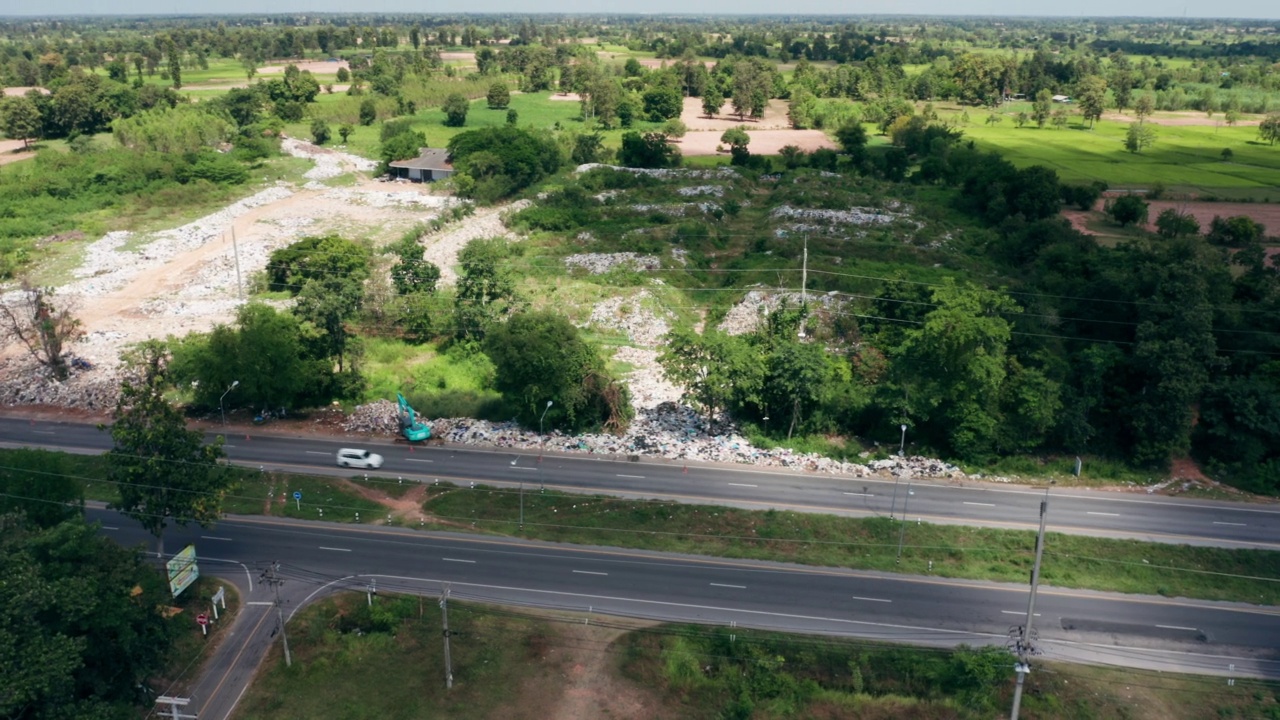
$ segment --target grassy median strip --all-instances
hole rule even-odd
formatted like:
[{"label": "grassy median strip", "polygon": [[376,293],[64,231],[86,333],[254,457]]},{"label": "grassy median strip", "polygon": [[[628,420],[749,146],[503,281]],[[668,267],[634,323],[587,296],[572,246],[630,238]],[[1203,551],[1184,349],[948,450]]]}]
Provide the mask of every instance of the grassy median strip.
[{"label": "grassy median strip", "polygon": [[[922,648],[843,639],[680,624],[659,624],[450,601],[448,609],[454,686],[446,690],[440,610],[435,599],[379,594],[369,607],[364,593],[328,597],[305,608],[288,625],[293,667],[285,667],[279,642],[238,707],[240,720],[336,718],[448,718],[452,720],[634,717],[715,720],[723,718],[877,718],[885,720],[984,720],[1008,711],[1013,689],[1012,662],[1005,648]],[[1222,679],[1125,669],[1036,662],[1023,698],[1022,717],[1027,720],[1117,718],[1136,720],[1199,720],[1212,717],[1280,718],[1276,684],[1244,679],[1229,687]]]},{"label": "grassy median strip", "polygon": [[[1035,532],[896,521],[885,517],[862,519],[785,511],[761,511],[526,490],[524,494],[524,527],[519,528],[520,494],[515,490],[486,487],[450,488],[443,485],[430,489],[423,511],[452,527],[550,541],[633,548],[981,580],[1027,582],[1034,559]],[[1041,576],[1044,583],[1064,587],[1276,605],[1280,603],[1280,552],[1183,546],[1049,533]]]}]

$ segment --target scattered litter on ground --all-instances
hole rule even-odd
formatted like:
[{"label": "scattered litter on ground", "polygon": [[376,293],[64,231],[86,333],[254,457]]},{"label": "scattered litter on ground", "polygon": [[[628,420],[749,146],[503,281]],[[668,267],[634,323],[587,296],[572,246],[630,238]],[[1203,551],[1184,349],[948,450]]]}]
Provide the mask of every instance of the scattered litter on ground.
[{"label": "scattered litter on ground", "polygon": [[657,269],[661,267],[661,259],[655,256],[643,255],[632,252],[623,252],[619,253],[601,253],[577,254],[566,257],[564,261],[566,266],[581,268],[594,275],[603,274],[614,268],[620,266],[646,270]]}]

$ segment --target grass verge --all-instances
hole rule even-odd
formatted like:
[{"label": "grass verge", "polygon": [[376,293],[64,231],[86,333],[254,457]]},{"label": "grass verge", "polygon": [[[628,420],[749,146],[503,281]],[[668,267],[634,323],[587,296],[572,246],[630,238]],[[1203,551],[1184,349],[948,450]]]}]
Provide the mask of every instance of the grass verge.
[{"label": "grass verge", "polygon": [[[485,532],[543,540],[882,571],[990,581],[1025,582],[1034,560],[1034,532],[908,522],[904,530],[901,523],[887,518],[853,518],[772,510],[762,511],[538,491],[535,486],[524,493],[524,529],[519,530],[520,492],[488,487],[458,488],[441,485],[429,488],[423,511],[434,517]],[[1279,553],[1271,551],[1195,547],[1057,534],[1047,533],[1042,578],[1046,584],[1063,587],[1275,605],[1280,604]],[[900,561],[898,555],[900,532],[903,542]]]},{"label": "grass verge", "polygon": [[[649,632],[631,632],[618,643],[623,655],[622,673],[630,680],[659,690],[666,702],[678,709],[676,716],[690,720],[759,717],[778,718],[971,719],[1001,717],[1010,705],[1013,687],[1010,659],[1005,648],[947,650],[886,645],[867,642],[672,624]],[[1280,684],[1251,681],[1237,690],[1214,678],[1126,670],[1121,681],[1115,669],[1054,663],[1036,663],[1025,688],[1021,718],[1038,719],[1196,720],[1212,717],[1280,718],[1276,697]]]},{"label": "grass verge", "polygon": [[240,720],[342,718],[422,719],[427,718],[552,718],[553,692],[560,674],[559,663],[549,658],[548,648],[559,641],[558,629],[548,622],[508,617],[477,605],[449,602],[454,688],[446,690],[441,638],[441,611],[436,601],[427,598],[379,595],[370,609],[363,594],[330,597],[305,608],[288,626],[293,667],[284,667],[279,643],[274,646],[263,670],[240,703],[237,715]]},{"label": "grass verge", "polygon": [[[213,648],[225,639],[227,632],[240,609],[240,599],[235,586],[216,578],[206,576],[198,579],[175,600],[175,607],[182,610],[173,619],[175,630],[174,641],[166,657],[163,669],[151,681],[152,688],[162,695],[183,696],[196,679],[201,665],[212,653]],[[213,620],[211,599],[220,587],[226,589],[225,610],[219,605],[217,621]],[[210,622],[207,637],[202,633],[195,619],[201,613],[209,614]]]}]

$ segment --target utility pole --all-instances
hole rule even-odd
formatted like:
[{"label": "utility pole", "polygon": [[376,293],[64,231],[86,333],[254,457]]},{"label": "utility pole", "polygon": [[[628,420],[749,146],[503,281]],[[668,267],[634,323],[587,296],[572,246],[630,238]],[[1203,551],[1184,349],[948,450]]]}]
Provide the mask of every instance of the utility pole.
[{"label": "utility pole", "polygon": [[239,300],[243,301],[243,287],[241,279],[240,261],[238,251],[238,245],[234,225],[232,225],[231,232],[236,271],[237,283],[237,292]]},{"label": "utility pole", "polygon": [[291,655],[285,630],[285,623],[282,611],[282,602],[278,591],[283,581],[278,575],[278,562],[273,561],[261,577],[262,582],[269,584],[273,587],[275,594],[275,604],[278,615],[278,624],[282,637],[284,653],[287,667],[291,667]]},{"label": "utility pole", "polygon": [[[802,310],[807,307],[807,232],[804,236],[804,240],[802,260]],[[806,338],[802,319],[802,324],[798,334],[801,339]]]},{"label": "utility pole", "polygon": [[1017,678],[1010,719],[1018,720],[1025,678],[1030,671],[1029,660],[1031,655],[1036,654],[1034,642],[1033,624],[1035,604],[1038,587],[1044,543],[1047,514],[1048,489],[1046,489],[1045,497],[1040,506],[1040,524],[1037,539],[1035,560],[1031,577],[1031,586],[1025,623],[1019,631],[1019,637],[1016,642],[1018,661],[1015,667]]},{"label": "utility pole", "polygon": [[446,674],[446,688],[451,690],[453,683],[453,678],[451,666],[450,643],[450,633],[448,625],[447,612],[447,602],[450,590],[448,585],[446,584],[442,592],[441,597],[439,602],[442,613],[442,617],[444,648],[444,654]]}]

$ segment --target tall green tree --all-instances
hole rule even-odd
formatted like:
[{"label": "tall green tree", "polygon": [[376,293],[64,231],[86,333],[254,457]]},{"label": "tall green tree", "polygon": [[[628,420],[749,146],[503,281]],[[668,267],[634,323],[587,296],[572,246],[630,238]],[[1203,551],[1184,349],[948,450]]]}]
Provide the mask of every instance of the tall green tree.
[{"label": "tall green tree", "polygon": [[183,526],[193,521],[206,528],[221,516],[223,500],[235,485],[233,475],[217,461],[223,457],[220,441],[205,445],[202,433],[187,429],[184,416],[163,396],[169,385],[166,376],[169,353],[160,342],[148,341],[142,345],[132,363],[132,377],[123,381],[110,430],[113,446],[107,457],[110,479],[117,484],[120,500],[114,506],[135,519],[157,538],[157,554],[164,555],[163,535],[170,521]]},{"label": "tall green tree", "polygon": [[505,323],[495,325],[485,337],[483,347],[496,369],[496,386],[515,410],[520,421],[527,427],[537,427],[545,410],[551,427],[557,426],[576,431],[603,425],[622,427],[632,414],[625,389],[610,376],[597,349],[582,339],[580,331],[561,315],[549,312],[522,312],[514,315]]},{"label": "tall green tree", "polygon": [[39,137],[39,133],[43,123],[40,111],[36,105],[31,99],[24,97],[9,97],[0,102],[0,131],[8,138],[22,140],[24,147],[29,147],[31,139]]},{"label": "tall green tree", "polygon": [[502,315],[513,310],[519,303],[514,280],[506,263],[510,250],[502,238],[472,240],[459,254],[460,269],[455,298],[455,325],[458,336],[465,339],[481,340],[491,325]]},{"label": "tall green tree", "polygon": [[1084,119],[1089,122],[1089,127],[1093,128],[1096,121],[1100,120],[1104,110],[1107,88],[1106,80],[1099,76],[1091,75],[1082,79],[1077,85],[1075,99]]},{"label": "tall green tree", "polygon": [[471,105],[464,95],[459,93],[455,93],[448,96],[443,104],[442,109],[445,114],[445,119],[444,124],[449,127],[461,127],[465,125],[467,114]]},{"label": "tall green tree", "polygon": [[1031,115],[1039,128],[1043,128],[1050,117],[1052,112],[1052,92],[1047,89],[1042,89],[1037,93],[1033,102],[1033,107]]},{"label": "tall green tree", "polygon": [[349,277],[329,275],[310,280],[303,285],[296,298],[294,314],[301,319],[312,324],[321,334],[319,341],[327,357],[336,359],[338,372],[343,372],[353,334],[348,324],[355,319],[362,307],[364,290],[360,280]]},{"label": "tall green tree", "polygon": [[490,109],[506,109],[510,103],[510,92],[507,86],[501,82],[490,85],[487,95],[487,104]]},{"label": "tall green tree", "polygon": [[1260,122],[1259,127],[1259,138],[1273,145],[1280,140],[1280,113],[1275,113],[1269,115]]},{"label": "tall green tree", "polygon": [[966,458],[981,458],[993,449],[999,422],[999,401],[1006,376],[1006,355],[1012,329],[1005,316],[1019,312],[1020,308],[1005,294],[971,285],[961,285],[949,279],[934,290],[932,298],[937,307],[926,315],[921,326],[907,331],[903,342],[893,353],[893,369],[896,381],[905,392],[907,412],[915,423],[928,422],[955,453]]},{"label": "tall green tree", "polygon": [[81,516],[83,509],[83,483],[75,476],[66,454],[32,449],[15,449],[7,452],[4,466],[0,468],[0,515],[21,512],[34,527],[50,527],[64,521]]},{"label": "tall green tree", "polygon": [[0,716],[10,720],[117,720],[138,715],[138,706],[151,701],[144,694],[145,683],[159,671],[172,644],[173,625],[162,613],[171,601],[161,575],[134,549],[126,549],[100,534],[95,526],[77,517],[43,529],[16,515],[0,515],[0,670]]},{"label": "tall green tree", "polygon": [[708,426],[712,425],[718,415],[739,404],[759,404],[759,395],[764,383],[764,365],[745,339],[715,330],[709,330],[700,335],[688,329],[676,328],[665,337],[665,352],[657,359],[665,376],[674,383],[684,388],[688,399],[705,413]]}]

